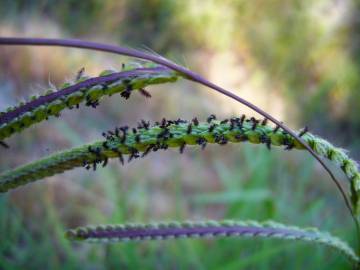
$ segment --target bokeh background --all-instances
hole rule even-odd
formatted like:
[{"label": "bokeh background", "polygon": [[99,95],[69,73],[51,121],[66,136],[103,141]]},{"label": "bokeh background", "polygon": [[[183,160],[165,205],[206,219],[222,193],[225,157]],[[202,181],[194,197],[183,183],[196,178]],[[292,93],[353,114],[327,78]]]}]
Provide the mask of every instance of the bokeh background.
[{"label": "bokeh background", "polygon": [[[182,156],[175,150],[153,153],[146,158],[122,166],[113,160],[108,167],[95,172],[78,169],[35,183],[0,196],[0,269],[352,269],[344,258],[331,250],[306,244],[269,240],[224,239],[220,240],[186,240],[105,245],[94,245],[69,242],[62,237],[65,230],[79,225],[164,220],[241,219],[272,220],[302,226],[315,226],[333,233],[355,244],[355,230],[341,197],[329,177],[307,153],[274,149],[269,152],[264,146],[240,145],[212,146],[201,152],[198,148],[188,148]],[[125,45],[144,50],[153,50],[202,74],[212,81],[231,90],[266,110],[296,130],[307,124],[311,131],[350,151],[350,155],[356,159],[360,156],[359,77],[360,59],[360,4],[350,0],[270,0],[186,0],[135,0],[43,1],[0,0],[0,36],[75,38]],[[61,118],[41,123],[9,139],[10,150],[0,150],[0,169],[5,170],[60,150],[86,143],[101,137],[101,133],[117,125],[134,124],[142,118],[155,121],[163,118],[205,118],[212,112],[220,118],[241,115],[258,116],[241,105],[190,82],[181,82],[148,88],[154,97],[149,100],[136,93],[127,101],[118,96],[103,99],[98,109],[83,107],[78,111],[63,112]],[[83,66],[87,74],[96,75],[103,69],[117,68],[133,59],[96,52],[60,48],[0,47],[0,111],[50,87],[74,78]],[[344,176],[336,170],[338,177]]]}]

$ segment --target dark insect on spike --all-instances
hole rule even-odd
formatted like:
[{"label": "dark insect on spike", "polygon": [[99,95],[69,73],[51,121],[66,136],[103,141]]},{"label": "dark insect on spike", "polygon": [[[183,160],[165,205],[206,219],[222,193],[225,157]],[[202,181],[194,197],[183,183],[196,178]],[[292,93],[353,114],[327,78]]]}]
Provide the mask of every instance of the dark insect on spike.
[{"label": "dark insect on spike", "polygon": [[[280,128],[280,126],[278,125],[274,128],[273,133],[276,133]],[[282,123],[282,122],[281,121],[281,123]]]},{"label": "dark insect on spike", "polygon": [[221,121],[220,124],[224,124],[228,122],[229,120],[230,119],[225,119]]},{"label": "dark insect on spike", "polygon": [[118,153],[118,157],[121,164],[124,165],[124,161],[122,153],[120,151],[116,152]]},{"label": "dark insect on spike", "polygon": [[207,118],[207,122],[209,123],[213,120],[216,120],[216,116],[213,114],[212,114]]},{"label": "dark insect on spike", "polygon": [[126,132],[124,132],[120,142],[123,144],[125,143],[126,139]]},{"label": "dark insect on spike", "polygon": [[143,153],[141,157],[144,157],[151,151],[154,146],[153,144],[150,144]]},{"label": "dark insect on spike", "polygon": [[115,129],[114,135],[117,137],[119,137],[119,134],[120,130],[117,126]]},{"label": "dark insect on spike", "polygon": [[132,86],[131,85],[127,85],[125,91],[124,91],[120,94],[123,98],[128,99],[130,97],[132,89]]},{"label": "dark insect on spike", "polygon": [[137,134],[135,137],[135,139],[136,143],[140,143],[141,142],[141,138],[140,134]]},{"label": "dark insect on spike", "polygon": [[207,140],[205,138],[201,137],[197,139],[196,142],[199,146],[200,144],[203,151],[204,150],[207,144]]},{"label": "dark insect on spike", "polygon": [[244,134],[237,134],[234,136],[237,141],[244,141],[248,140],[247,136]]},{"label": "dark insect on spike", "polygon": [[147,130],[149,129],[150,123],[145,121],[146,120],[141,120],[141,122],[139,126]]},{"label": "dark insect on spike", "polygon": [[285,138],[283,142],[283,143],[285,146],[284,150],[290,150],[294,147],[294,143],[290,140],[291,139]]},{"label": "dark insect on spike", "polygon": [[127,126],[123,126],[119,128],[121,131],[126,132],[128,132],[126,131],[130,128]]},{"label": "dark insect on spike", "polygon": [[252,128],[250,129],[255,130],[256,129],[258,122],[256,119],[253,123]]},{"label": "dark insect on spike", "polygon": [[190,123],[187,128],[187,134],[191,134],[192,130],[192,123]]},{"label": "dark insect on spike", "polygon": [[158,139],[162,139],[160,138],[166,139],[170,136],[169,129],[165,127],[157,136]]},{"label": "dark insect on spike", "polygon": [[228,140],[226,138],[223,134],[219,135],[220,134],[216,134],[215,137],[215,142],[219,144],[219,145],[223,145],[227,144]]},{"label": "dark insect on spike", "polygon": [[236,121],[233,120],[235,119],[230,119],[230,128],[229,129],[230,131],[234,129]]},{"label": "dark insect on spike", "polygon": [[213,124],[209,126],[208,132],[211,132],[215,129],[216,125],[217,124]]},{"label": "dark insect on spike", "polygon": [[192,119],[193,124],[196,126],[200,125],[199,124],[199,122],[197,118],[197,117],[196,117]]},{"label": "dark insect on spike", "polygon": [[142,87],[140,90],[139,88],[140,93],[147,98],[151,98],[152,97],[150,93],[144,89]]},{"label": "dark insect on spike", "polygon": [[301,137],[307,133],[308,132],[308,128],[306,125],[300,132],[298,135],[300,137]]},{"label": "dark insect on spike", "polygon": [[132,129],[132,130],[135,135],[137,133],[137,129],[135,128]]},{"label": "dark insect on spike", "polygon": [[102,167],[105,167],[106,166],[108,162],[108,158],[106,157],[105,157],[102,164]]},{"label": "dark insect on spike", "polygon": [[268,120],[267,118],[264,118],[261,123],[262,126],[263,124],[263,126],[267,124]]},{"label": "dark insect on spike", "polygon": [[5,142],[1,141],[0,140],[0,145],[5,148],[9,148],[9,144],[8,146]]},{"label": "dark insect on spike", "polygon": [[265,143],[267,148],[270,150],[271,150],[271,141],[270,136],[269,138],[266,134],[262,134],[260,137],[260,141],[261,143]]},{"label": "dark insect on spike", "polygon": [[131,152],[129,156],[128,161],[129,162],[133,159],[135,159],[139,157],[139,151],[137,149],[133,148],[131,148],[130,152],[131,150]]},{"label": "dark insect on spike", "polygon": [[80,108],[80,104],[79,103],[75,105],[77,110],[78,109]]},{"label": "dark insect on spike", "polygon": [[78,72],[75,79],[77,81],[82,77],[85,71],[85,69],[83,66]]},{"label": "dark insect on spike", "polygon": [[180,147],[179,150],[179,151],[181,155],[184,151],[186,144],[187,143],[183,142]]},{"label": "dark insect on spike", "polygon": [[164,117],[161,122],[161,123],[160,127],[163,128],[165,128],[167,125],[167,121]]},{"label": "dark insect on spike", "polygon": [[240,123],[239,121],[240,126],[242,126],[245,120],[246,116],[245,117],[244,113],[240,119]]},{"label": "dark insect on spike", "polygon": [[108,142],[106,141],[102,143],[103,148],[108,149],[109,149]]}]

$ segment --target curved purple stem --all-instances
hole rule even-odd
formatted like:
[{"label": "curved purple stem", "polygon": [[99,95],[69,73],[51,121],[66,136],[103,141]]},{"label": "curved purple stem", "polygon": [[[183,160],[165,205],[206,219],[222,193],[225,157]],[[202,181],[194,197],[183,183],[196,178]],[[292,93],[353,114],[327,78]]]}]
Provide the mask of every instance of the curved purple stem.
[{"label": "curved purple stem", "polygon": [[0,45],[25,45],[48,46],[53,46],[70,47],[94,50],[124,55],[132,57],[144,59],[163,65],[184,75],[188,79],[199,83],[212,89],[237,101],[250,108],[280,127],[287,132],[303,146],[321,165],[328,173],[340,192],[345,202],[347,208],[350,212],[356,226],[358,241],[358,250],[360,254],[360,225],[352,210],[351,205],[347,197],[345,192],[339,182],[326,164],[311,148],[306,142],[293,131],[278,120],[255,105],[227,90],[214,84],[196,73],[172,62],[160,56],[146,53],[138,50],[118,46],[80,40],[72,39],[57,39],[35,38],[0,37]]}]

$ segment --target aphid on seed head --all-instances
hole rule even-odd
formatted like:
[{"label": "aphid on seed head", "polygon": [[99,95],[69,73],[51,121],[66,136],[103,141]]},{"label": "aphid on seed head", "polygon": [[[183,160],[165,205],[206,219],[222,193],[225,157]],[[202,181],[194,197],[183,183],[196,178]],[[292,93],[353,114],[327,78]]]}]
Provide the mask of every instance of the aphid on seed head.
[{"label": "aphid on seed head", "polygon": [[108,142],[106,141],[105,140],[102,144],[103,148],[108,149],[109,149]]},{"label": "aphid on seed head", "polygon": [[140,157],[139,152],[136,148],[130,148],[129,151],[130,149],[130,154],[128,159],[128,163],[129,162],[133,159],[139,158]]},{"label": "aphid on seed head", "polygon": [[181,155],[184,151],[186,144],[187,143],[183,142],[180,147],[179,150],[179,151]]},{"label": "aphid on seed head", "polygon": [[289,139],[285,137],[283,143],[285,146],[284,150],[290,150],[294,147],[294,143]]},{"label": "aphid on seed head", "polygon": [[207,118],[207,122],[209,123],[213,120],[216,120],[216,116],[213,114],[212,114]]},{"label": "aphid on seed head", "polygon": [[150,144],[143,153],[141,157],[144,157],[151,151],[154,146],[153,144]]},{"label": "aphid on seed head", "polygon": [[130,97],[132,89],[132,86],[130,85],[126,85],[125,91],[124,91],[120,94],[123,98],[128,99]]},{"label": "aphid on seed head", "polygon": [[256,119],[253,123],[252,128],[250,129],[255,130],[256,129],[258,122]]},{"label": "aphid on seed head", "polygon": [[147,98],[151,98],[152,97],[150,93],[144,89],[142,87],[140,90],[139,88],[140,93]]},{"label": "aphid on seed head", "polygon": [[[278,125],[276,125],[275,130],[274,128],[273,133],[275,133],[279,130],[280,126]],[[282,122],[281,121],[281,123],[282,123]]]},{"label": "aphid on seed head", "polygon": [[83,66],[78,72],[75,79],[77,81],[82,77],[85,71],[85,69]]},{"label": "aphid on seed head", "polygon": [[135,141],[136,143],[140,143],[141,142],[141,138],[140,134],[137,134],[135,137]]},{"label": "aphid on seed head", "polygon": [[143,128],[147,130],[149,129],[150,123],[145,121],[146,120],[141,120],[141,122],[138,126],[138,128]]},{"label": "aphid on seed head", "polygon": [[192,130],[192,123],[190,123],[187,128],[187,134],[191,134]]},{"label": "aphid on seed head", "polygon": [[228,140],[226,138],[223,134],[216,134],[215,137],[215,142],[219,144],[219,145],[223,145],[227,144]]},{"label": "aphid on seed head", "polygon": [[231,118],[230,121],[230,125],[229,129],[230,131],[234,129],[235,125],[235,123],[238,121],[235,119]]},{"label": "aphid on seed head", "polygon": [[267,124],[268,119],[266,118],[264,118],[261,123],[262,126],[263,124],[263,126]]},{"label": "aphid on seed head", "polygon": [[239,123],[241,128],[246,117],[245,115],[244,115],[244,113],[240,119],[240,122]]},{"label": "aphid on seed head", "polygon": [[208,132],[211,132],[215,129],[216,125],[217,124],[213,124],[209,126]]},{"label": "aphid on seed head", "polygon": [[132,128],[133,134],[137,134],[137,129],[136,128]]},{"label": "aphid on seed head", "polygon": [[301,137],[307,133],[308,132],[308,128],[306,125],[300,132],[298,135],[300,137]]},{"label": "aphid on seed head", "polygon": [[105,167],[106,166],[108,162],[108,158],[106,157],[105,157],[102,164],[102,167]]},{"label": "aphid on seed head", "polygon": [[203,151],[204,150],[207,144],[207,140],[205,138],[201,137],[197,139],[196,142],[199,146],[200,144]]},{"label": "aphid on seed head", "polygon": [[261,143],[265,143],[268,149],[271,150],[271,140],[266,134],[262,134],[260,137],[260,141]]},{"label": "aphid on seed head", "polygon": [[161,122],[161,123],[160,127],[163,128],[167,126],[167,121],[164,117]]},{"label": "aphid on seed head", "polygon": [[197,118],[197,117],[196,117],[192,119],[193,124],[196,126],[200,125],[199,124],[199,122]]}]

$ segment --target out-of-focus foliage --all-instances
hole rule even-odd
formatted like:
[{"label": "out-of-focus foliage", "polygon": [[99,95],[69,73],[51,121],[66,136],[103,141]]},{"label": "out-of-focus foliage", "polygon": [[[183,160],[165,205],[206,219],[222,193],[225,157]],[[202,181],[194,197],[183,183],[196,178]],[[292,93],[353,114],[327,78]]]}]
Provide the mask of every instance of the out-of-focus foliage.
[{"label": "out-of-focus foliage", "polygon": [[[231,147],[210,147],[202,153],[190,150],[180,157],[174,152],[157,154],[122,167],[115,163],[94,173],[78,170],[40,182],[0,198],[0,268],[9,269],[20,268],[103,269],[107,268],[142,269],[148,268],[167,269],[305,269],[344,269],[349,266],[335,254],[305,245],[291,245],[275,242],[226,240],[222,241],[200,241],[102,246],[72,245],[63,239],[64,228],[87,224],[158,219],[207,219],[212,218],[271,219],[303,226],[317,226],[354,241],[353,227],[338,194],[326,175],[308,160],[308,156],[256,148],[251,146]],[[351,0],[271,0],[222,0],[137,0],[41,1],[1,0],[0,5],[0,35],[81,38],[154,50],[195,70],[264,108],[294,128],[307,124],[312,131],[351,151],[350,156],[358,157],[360,124],[359,109],[360,91],[359,3]],[[134,124],[141,119],[158,120],[165,116],[169,118],[203,118],[212,113],[224,117],[242,113],[245,107],[189,83],[182,83],[151,88],[152,100],[134,95],[127,103],[115,96],[103,102],[96,110],[85,108],[75,112],[65,112],[62,117],[42,124],[10,139],[11,153],[0,151],[0,168],[4,170],[65,148],[87,142],[100,137],[101,132],[123,124]],[[0,47],[0,110],[34,93],[44,92],[50,83],[57,84],[74,77],[83,66],[88,74],[93,75],[106,68],[120,67],[125,58],[93,52],[59,48]]]}]

